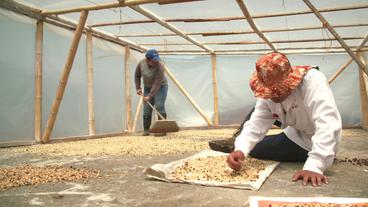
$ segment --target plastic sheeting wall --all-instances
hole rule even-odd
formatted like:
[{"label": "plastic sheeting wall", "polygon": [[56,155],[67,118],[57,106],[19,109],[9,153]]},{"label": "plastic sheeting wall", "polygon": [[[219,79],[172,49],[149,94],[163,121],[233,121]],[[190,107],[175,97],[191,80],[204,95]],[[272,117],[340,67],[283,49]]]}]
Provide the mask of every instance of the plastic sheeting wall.
[{"label": "plastic sheeting wall", "polygon": [[[165,57],[162,57],[167,66],[181,84],[183,85],[185,89],[191,96],[206,115],[211,119],[214,113],[213,108],[212,69],[211,60],[210,56],[169,56]],[[202,117],[167,75],[169,87],[168,97],[166,102],[168,117],[171,119],[177,120],[180,126],[203,126],[207,124]]]},{"label": "plastic sheeting wall", "polygon": [[[33,140],[34,134],[34,81],[35,21],[25,17],[0,9],[0,27],[5,29],[1,29],[0,45],[3,51],[1,56],[0,97],[0,137],[0,141]],[[96,129],[97,134],[120,132],[124,129],[126,123],[125,116],[125,101],[124,54],[125,48],[108,42],[93,38],[94,89]],[[88,135],[87,88],[86,43],[84,34],[81,39],[60,107],[51,137],[62,137]],[[42,125],[44,130],[66,60],[71,42],[73,33],[64,29],[45,24],[44,29],[43,54],[43,76]],[[144,57],[139,53],[132,51],[130,60],[132,79],[133,84],[134,68],[138,59]],[[133,111],[135,111],[137,100],[133,103]],[[131,93],[135,93],[134,86]]]},{"label": "plastic sheeting wall", "polygon": [[[35,21],[23,16],[16,15],[8,11],[0,10],[0,47],[2,51],[0,58],[0,68],[1,72],[0,81],[0,141],[33,140],[34,116],[34,81]],[[94,39],[93,57],[94,67],[94,87],[96,130],[97,134],[123,131],[126,124],[125,116],[124,61],[124,47],[100,40]],[[258,56],[217,56],[220,124],[239,124],[254,105],[255,99],[249,87],[248,80],[254,69],[254,62]],[[85,54],[85,37],[83,34],[59,111],[52,137],[62,137],[84,135],[88,135],[87,90],[87,78]],[[162,58],[168,67],[208,117],[213,118],[213,108],[212,69],[210,56],[166,56]],[[46,123],[68,52],[73,32],[45,24],[44,31],[43,82],[43,128]],[[332,84],[332,88],[345,125],[360,126],[359,78],[357,65],[353,62]],[[167,101],[168,118],[177,120],[180,126],[206,126],[207,124],[175,85],[168,76],[169,84],[169,93]],[[290,60],[294,65],[303,64],[319,65],[321,70],[328,78],[343,64],[350,58],[345,54],[328,54],[326,55],[290,55]],[[139,98],[135,93],[134,78],[134,72],[137,62],[145,56],[132,50],[129,66],[131,74],[133,104],[132,107],[133,117]],[[141,118],[141,114],[136,128],[141,129]]]},{"label": "plastic sheeting wall", "polygon": [[[34,126],[33,122],[34,96],[34,55],[35,47],[34,43],[35,35],[35,21],[28,19],[17,19],[18,16],[7,12],[6,15],[2,11],[0,14],[0,48],[1,52],[0,59],[0,140],[33,139],[33,130]],[[13,18],[12,22],[9,18]]]}]

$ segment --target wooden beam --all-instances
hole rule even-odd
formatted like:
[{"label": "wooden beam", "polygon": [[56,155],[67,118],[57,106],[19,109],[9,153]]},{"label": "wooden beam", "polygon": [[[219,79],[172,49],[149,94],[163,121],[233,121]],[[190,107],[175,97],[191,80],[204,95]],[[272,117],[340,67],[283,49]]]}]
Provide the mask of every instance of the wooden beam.
[{"label": "wooden beam", "polygon": [[143,98],[141,95],[136,109],[136,110],[134,118],[133,126],[132,127],[132,131],[135,132],[136,130],[136,128],[139,117],[143,103]]},{"label": "wooden beam", "polygon": [[305,4],[309,7],[321,22],[323,25],[327,27],[330,32],[342,46],[353,59],[358,65],[359,67],[360,68],[365,71],[367,69],[365,69],[366,67],[354,53],[344,41],[340,36],[329,23],[321,14],[313,4],[308,0],[303,0]]},{"label": "wooden beam", "polygon": [[350,65],[353,60],[353,59],[350,58],[345,64],[340,67],[337,71],[328,81],[329,85],[330,84],[344,71],[347,67],[348,66]]},{"label": "wooden beam", "polygon": [[92,35],[91,31],[87,31],[86,40],[86,52],[87,68],[88,80],[87,78],[88,84],[88,129],[89,135],[95,135],[96,133],[95,123],[94,104],[94,88],[93,65],[93,48]]},{"label": "wooden beam", "polygon": [[45,143],[49,142],[51,133],[54,126],[59,107],[64,94],[65,89],[72,66],[74,61],[75,55],[77,51],[81,36],[87,19],[88,13],[88,11],[82,11],[80,15],[80,17],[79,22],[72,41],[67,59],[59,84],[59,86],[56,93],[56,97],[54,101],[50,112],[45,131],[42,138],[41,143]]},{"label": "wooden beam", "polygon": [[[84,27],[85,32],[86,31],[91,30],[93,35],[101,38],[107,40],[109,40],[117,44],[120,44],[124,46],[128,46],[132,49],[134,49],[140,52],[143,52],[147,50],[147,48],[143,47],[140,46],[133,42],[129,40],[120,38],[114,35],[113,35],[101,30],[88,28],[89,27]],[[56,16],[49,16],[48,19],[51,19],[64,24],[69,25],[76,28],[77,27],[77,23],[74,21],[64,17]]]},{"label": "wooden beam", "polygon": [[[183,22],[187,23],[206,22],[223,22],[240,20],[244,20],[247,19],[243,16],[236,16],[234,17],[227,17],[205,18],[195,18],[197,19],[191,18],[169,19],[164,20],[167,22]],[[309,10],[307,11],[286,12],[271,14],[264,14],[256,15],[252,16],[253,19],[264,18],[280,17],[287,16],[302,15],[314,13],[313,12]],[[112,22],[100,23],[89,25],[89,26],[93,27],[121,25],[130,24],[140,24],[153,23],[156,21],[150,20],[136,20],[138,21]],[[322,13],[327,12],[345,11],[348,10],[364,9],[368,8],[368,5],[355,5],[346,7],[330,8],[318,10]]]},{"label": "wooden beam", "polygon": [[101,27],[113,26],[126,25],[134,24],[149,23],[156,23],[155,21],[151,20],[138,20],[136,21],[120,22],[121,21],[117,22],[111,22],[99,23],[88,25],[88,26],[92,28]]},{"label": "wooden beam", "polygon": [[[364,69],[360,70],[359,69],[359,74],[360,92],[361,110],[362,118],[361,116],[362,122],[362,128],[366,130],[368,130],[368,78],[367,74],[363,73]],[[362,52],[359,52],[358,55],[359,59],[364,63],[366,64],[367,61]]]},{"label": "wooden beam", "polygon": [[219,108],[218,91],[217,74],[217,62],[216,55],[212,54],[211,56],[212,70],[212,75],[213,87],[214,105],[214,126],[218,126],[219,124]]},{"label": "wooden beam", "polygon": [[[353,60],[351,57],[345,64],[338,69],[336,73],[332,76],[328,82],[329,82],[330,85],[345,69]],[[368,40],[368,33],[366,36],[360,44],[356,49],[357,52],[358,50],[358,52],[364,48],[364,46]]]},{"label": "wooden beam", "polygon": [[[312,51],[281,51],[285,54],[325,54],[327,53],[332,54],[336,53],[337,54],[346,54],[346,51],[344,50],[314,50]],[[215,52],[216,55],[263,55],[269,52],[266,51],[264,52],[233,52],[229,51],[231,52]],[[202,55],[204,56],[209,54],[205,52],[186,52],[168,53],[162,52],[159,54],[166,55]],[[359,51],[368,51],[368,48],[363,48],[363,49]]]},{"label": "wooden beam", "polygon": [[[141,52],[148,50],[146,48],[138,46],[138,45],[123,38],[123,39],[113,35],[106,32],[101,31],[93,29],[90,29],[86,27],[85,28],[84,32],[89,31],[91,31],[93,37],[106,41],[122,46],[130,45],[131,49]],[[66,29],[71,31],[75,31],[77,25],[78,24],[70,20],[64,20],[63,18],[57,17],[52,17],[50,18],[45,19],[45,22],[58,27]],[[53,18],[55,19],[50,19]]]},{"label": "wooden beam", "polygon": [[163,67],[165,71],[171,79],[177,86],[179,89],[185,96],[187,98],[197,111],[203,118],[206,122],[207,122],[208,126],[212,126],[213,124],[212,122],[206,115],[203,111],[196,103],[191,97],[187,91],[186,91],[182,85],[175,77],[172,73],[164,63],[162,63]]},{"label": "wooden beam", "polygon": [[45,16],[41,15],[41,10],[21,4],[13,0],[0,0],[0,8],[4,8],[4,9],[18,13],[32,18],[38,20],[43,20]]},{"label": "wooden beam", "polygon": [[257,35],[275,52],[277,52],[277,50],[276,48],[268,38],[259,30],[257,26],[254,22],[253,19],[243,1],[244,0],[236,0],[246,19],[250,26]]},{"label": "wooden beam", "polygon": [[[78,7],[65,9],[56,10],[52,10],[42,11],[43,16],[44,15],[57,15],[75,12],[85,11],[98,10],[115,8],[122,7],[134,6],[144,4],[155,3],[159,3],[172,2],[172,0],[120,0],[117,2],[102,4],[87,6]],[[188,1],[186,0],[177,0],[176,3]]]},{"label": "wooden beam", "polygon": [[[279,51],[283,51],[288,50],[288,51],[307,50],[320,50],[322,49],[327,51],[333,49],[340,49],[346,51],[340,46],[336,46],[338,47],[292,47],[282,48],[278,48]],[[264,49],[251,49],[225,50],[215,50],[215,53],[224,52],[257,52],[261,51],[266,52],[272,52],[272,50],[268,48]],[[192,53],[199,52],[203,52],[200,50],[160,50],[157,52],[162,53],[173,53],[190,52],[194,52]],[[352,46],[350,47],[354,50],[352,51],[358,51],[358,47],[356,46]],[[368,49],[368,46],[366,47],[359,48],[359,50],[361,49],[366,50],[364,49]]]},{"label": "wooden beam", "polygon": [[[338,46],[336,47],[294,47],[278,48],[279,51],[285,51],[285,50],[289,51],[306,50],[328,50],[326,51],[333,49],[340,49],[345,51],[344,48]],[[270,49],[241,49],[237,50],[217,50],[214,52],[248,52],[261,51],[272,52],[272,50]],[[357,51],[357,47],[355,46],[350,48],[354,49],[353,50]],[[368,47],[364,47],[367,48],[368,48]]]},{"label": "wooden beam", "polygon": [[[266,44],[265,42],[261,41],[236,41],[234,42],[205,42],[202,44],[207,45],[238,45],[257,44]],[[278,40],[271,42],[274,43],[293,43],[312,42],[316,42],[333,41],[337,41],[337,40],[333,38],[329,38],[327,39],[307,39],[287,40]],[[180,45],[192,45],[189,43],[143,43],[138,45],[143,45],[148,46],[146,45],[153,46],[161,46]],[[365,38],[363,37],[346,37],[341,39],[345,40],[359,40]]]},{"label": "wooden beam", "polygon": [[[337,40],[333,38],[329,38],[327,39],[308,39],[290,40],[280,40],[272,41],[272,43],[295,43],[312,42],[318,42],[333,41],[337,41]],[[260,41],[261,42],[245,41],[242,42],[240,41],[236,42],[208,42],[203,44],[208,45],[234,45],[241,44],[239,45],[246,44],[265,44],[264,42]],[[341,39],[345,40],[356,40],[363,39],[363,37],[346,37]],[[169,45],[171,43],[169,43],[165,45]],[[142,44],[140,45],[144,45],[146,44]]]},{"label": "wooden beam", "polygon": [[[217,36],[236,35],[249,34],[253,34],[256,32],[252,31],[219,31],[217,32],[197,32],[185,33],[188,35],[201,35],[205,37],[210,36]],[[289,28],[277,29],[259,30],[263,33],[283,32],[298,31],[313,30],[322,29],[326,27],[320,26],[312,26],[310,27],[305,27]],[[118,37],[156,37],[173,36],[177,36],[177,34],[170,33],[167,33],[163,34],[136,34],[122,35],[118,35]],[[361,27],[368,26],[368,24],[343,24],[341,25],[333,25],[334,28],[359,27]]]},{"label": "wooden beam", "polygon": [[132,112],[132,106],[131,87],[131,83],[130,66],[129,61],[130,55],[130,51],[129,47],[125,47],[124,69],[125,73],[125,99],[126,123],[126,127],[128,131],[128,132],[132,132],[133,127]]},{"label": "wooden beam", "polygon": [[249,12],[246,6],[243,1],[244,0],[236,0],[239,6],[243,13],[246,18],[247,21],[253,30],[274,52],[277,52],[277,50],[275,46],[272,43],[260,30],[256,25],[252,18],[252,17]]},{"label": "wooden beam", "polygon": [[153,20],[161,25],[166,28],[181,36],[183,38],[196,45],[201,48],[210,53],[213,53],[213,50],[210,48],[204,45],[198,41],[191,37],[187,35],[171,24],[166,22],[164,20],[153,13],[141,7],[137,6],[133,6],[129,7],[131,8],[137,12],[147,17],[148,18]]},{"label": "wooden beam", "polygon": [[[157,4],[161,5],[174,4],[178,3],[193,2],[193,0],[181,0],[180,2],[177,0],[170,0],[166,2],[161,2]],[[203,0],[194,0],[197,1],[205,1]]]},{"label": "wooden beam", "polygon": [[42,87],[43,65],[43,26],[44,24],[42,20],[38,20],[36,24],[36,33],[35,54],[35,93],[34,114],[34,125],[35,141],[37,142],[41,142],[42,134]]},{"label": "wooden beam", "polygon": [[[270,29],[260,30],[260,32],[264,33],[283,32],[302,31],[309,30],[313,30],[322,29],[326,27],[320,26],[312,26],[310,27],[302,27],[292,28],[274,29]],[[252,34],[256,33],[253,31],[234,31],[232,32],[208,32],[200,33],[200,35],[205,36],[216,36],[233,35]],[[343,24],[339,25],[333,25],[334,28],[338,28],[355,27],[359,27],[368,26],[368,24]],[[189,33],[188,35],[193,35]],[[124,36],[122,35],[122,37],[126,37]]]},{"label": "wooden beam", "polygon": [[[78,23],[72,20],[68,19],[64,17],[56,16],[48,16],[46,19],[45,16],[41,14],[41,10],[30,6],[19,3],[13,0],[0,0],[0,7],[14,12],[19,14],[24,15],[37,20],[44,20],[44,22],[60,27],[70,30],[75,30]],[[117,44],[125,46],[128,45],[133,49],[138,51],[143,52],[147,50],[147,48],[141,47],[134,43],[128,40],[124,39],[118,37],[103,31],[94,29],[91,29],[93,36],[97,38],[101,39]],[[90,28],[84,27],[85,31],[90,30]]]},{"label": "wooden beam", "polygon": [[[365,44],[368,42],[368,33],[362,42],[361,42],[357,50],[359,51],[363,51],[364,49]],[[363,68],[361,68],[366,75],[368,75],[367,61],[364,59],[363,58],[365,65],[365,67]]]}]

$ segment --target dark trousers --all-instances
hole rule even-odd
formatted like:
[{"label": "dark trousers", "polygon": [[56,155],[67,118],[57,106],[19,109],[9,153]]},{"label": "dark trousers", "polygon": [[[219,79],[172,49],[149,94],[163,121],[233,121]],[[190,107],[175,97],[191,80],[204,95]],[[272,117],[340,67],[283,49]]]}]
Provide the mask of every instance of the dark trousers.
[{"label": "dark trousers", "polygon": [[308,157],[308,151],[296,144],[287,137],[283,132],[279,134],[266,136],[265,138],[255,145],[255,147],[250,151],[249,155],[255,158],[269,160],[281,161],[288,162],[292,162],[305,161]]},{"label": "dark trousers", "polygon": [[[153,105],[162,116],[166,119],[167,116],[165,107],[165,103],[168,91],[168,85],[161,85],[161,86],[154,97],[150,100],[151,105]],[[152,111],[153,109],[146,103],[144,103],[143,116],[143,122],[144,132],[148,132],[150,128],[152,117]],[[144,87],[144,96],[148,95],[151,89],[150,87]],[[159,117],[158,115],[158,119],[162,119]]]},{"label": "dark trousers", "polygon": [[[255,146],[250,152],[249,155],[255,158],[269,160],[292,162],[305,161],[308,157],[308,151],[304,149],[289,139],[284,132],[274,135],[270,135],[265,137],[258,143]],[[245,121],[249,120],[254,110],[254,107],[246,117]],[[274,124],[279,127],[281,127],[281,123],[277,119]]]}]

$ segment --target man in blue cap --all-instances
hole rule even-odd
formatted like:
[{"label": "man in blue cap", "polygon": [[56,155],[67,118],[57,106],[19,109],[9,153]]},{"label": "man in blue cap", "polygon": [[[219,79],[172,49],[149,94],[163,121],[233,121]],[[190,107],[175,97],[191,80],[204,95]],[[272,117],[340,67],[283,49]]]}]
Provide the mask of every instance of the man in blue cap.
[{"label": "man in blue cap", "polygon": [[[139,62],[136,68],[135,73],[135,79],[136,91],[138,95],[143,95],[144,105],[143,119],[143,123],[144,131],[143,136],[148,136],[152,118],[152,108],[146,103],[149,102],[154,106],[164,118],[166,119],[167,116],[165,108],[165,102],[167,95],[168,91],[168,87],[167,80],[164,74],[164,69],[162,63],[160,63],[160,58],[157,50],[153,49],[149,49],[146,53],[146,58]],[[141,77],[143,77],[143,92],[141,86]],[[165,135],[164,133],[159,135]]]}]

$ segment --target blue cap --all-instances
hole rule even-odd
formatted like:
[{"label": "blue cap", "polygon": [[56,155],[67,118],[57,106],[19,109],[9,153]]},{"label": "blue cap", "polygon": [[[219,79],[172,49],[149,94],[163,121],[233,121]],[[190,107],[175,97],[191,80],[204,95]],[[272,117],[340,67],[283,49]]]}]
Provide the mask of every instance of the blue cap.
[{"label": "blue cap", "polygon": [[147,58],[149,59],[157,62],[160,61],[160,58],[158,53],[157,50],[153,49],[149,49],[146,53],[145,57],[146,55],[146,59]]}]

